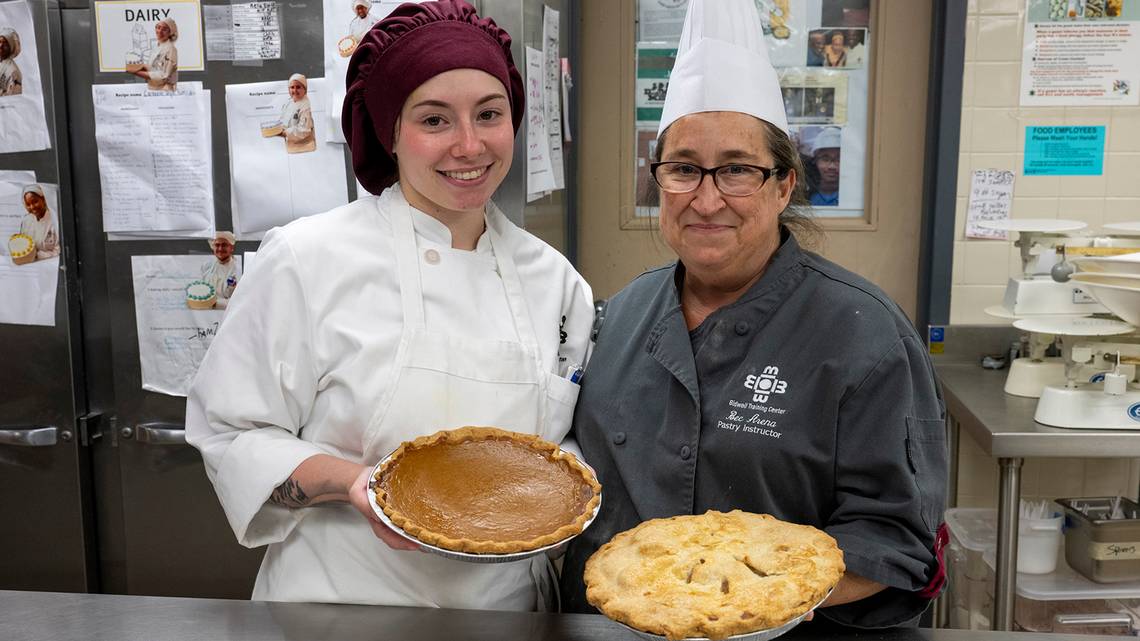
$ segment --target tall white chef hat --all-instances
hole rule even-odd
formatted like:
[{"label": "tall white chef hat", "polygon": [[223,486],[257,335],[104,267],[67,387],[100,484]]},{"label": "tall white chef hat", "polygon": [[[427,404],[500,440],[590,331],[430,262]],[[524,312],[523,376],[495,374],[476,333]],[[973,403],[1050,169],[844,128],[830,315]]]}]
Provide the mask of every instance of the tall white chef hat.
[{"label": "tall white chef hat", "polygon": [[711,111],[733,111],[752,115],[770,123],[787,133],[788,125],[777,74],[771,64],[763,35],[761,19],[754,0],[690,0],[676,60],[671,76],[658,132],[658,136],[676,120],[688,114]]}]

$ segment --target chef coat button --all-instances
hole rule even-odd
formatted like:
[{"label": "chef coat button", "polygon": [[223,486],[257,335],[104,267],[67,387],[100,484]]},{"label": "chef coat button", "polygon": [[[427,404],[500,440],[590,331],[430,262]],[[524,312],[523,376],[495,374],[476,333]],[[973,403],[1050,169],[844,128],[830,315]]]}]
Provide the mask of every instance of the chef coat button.
[{"label": "chef coat button", "polygon": [[683,460],[687,460],[691,454],[691,449],[688,445],[683,445],[680,450],[680,455]]},{"label": "chef coat button", "polygon": [[742,321],[736,323],[734,328],[736,333],[740,336],[744,336],[749,332],[750,328],[749,323]]},{"label": "chef coat button", "polygon": [[614,444],[618,445],[622,445],[626,440],[626,434],[623,432],[617,432],[613,434],[612,441],[613,439]]},{"label": "chef coat button", "polygon": [[424,254],[425,261],[429,264],[436,265],[440,263],[440,255],[438,251],[434,249],[427,249]]}]

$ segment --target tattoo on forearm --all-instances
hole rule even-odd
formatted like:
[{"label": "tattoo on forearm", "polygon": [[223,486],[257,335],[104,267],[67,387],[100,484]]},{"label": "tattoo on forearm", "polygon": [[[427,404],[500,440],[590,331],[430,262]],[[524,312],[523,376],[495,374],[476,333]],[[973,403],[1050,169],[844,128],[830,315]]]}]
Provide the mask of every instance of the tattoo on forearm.
[{"label": "tattoo on forearm", "polygon": [[291,478],[289,478],[274,490],[269,500],[274,503],[285,507],[292,508],[307,507],[310,503],[311,499],[304,491],[298,482]]}]

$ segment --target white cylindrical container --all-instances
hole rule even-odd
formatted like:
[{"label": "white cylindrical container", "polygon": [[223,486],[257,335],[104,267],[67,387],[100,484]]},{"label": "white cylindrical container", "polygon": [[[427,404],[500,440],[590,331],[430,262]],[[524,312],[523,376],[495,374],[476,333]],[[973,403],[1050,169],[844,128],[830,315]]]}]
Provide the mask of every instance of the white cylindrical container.
[{"label": "white cylindrical container", "polygon": [[1062,527],[1065,517],[1059,513],[1054,513],[1052,517],[1040,519],[1021,517],[1019,521],[1017,572],[1033,574],[1047,574],[1055,571],[1062,539]]}]

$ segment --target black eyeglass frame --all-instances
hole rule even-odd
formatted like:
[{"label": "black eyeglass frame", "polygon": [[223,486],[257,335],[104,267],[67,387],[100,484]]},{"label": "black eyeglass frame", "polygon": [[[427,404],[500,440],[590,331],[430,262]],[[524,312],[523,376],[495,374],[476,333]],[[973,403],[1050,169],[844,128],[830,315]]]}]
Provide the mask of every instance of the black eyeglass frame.
[{"label": "black eyeglass frame", "polygon": [[[710,168],[703,167],[689,162],[681,161],[659,161],[650,164],[650,172],[655,183],[664,191],[668,193],[679,194],[691,193],[699,189],[705,175],[711,175],[715,187],[722,193],[736,197],[749,196],[759,191],[774,174],[779,181],[787,176],[789,169],[778,167],[771,168],[743,163],[731,163]],[[747,194],[729,194],[719,187],[716,171],[730,167],[746,167],[760,171],[764,178],[755,190]],[[687,165],[700,171],[700,176],[693,189],[685,191],[676,191],[665,188],[658,179],[656,174],[659,167],[665,165]]]}]

